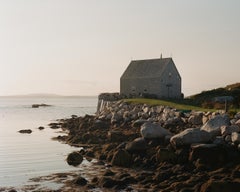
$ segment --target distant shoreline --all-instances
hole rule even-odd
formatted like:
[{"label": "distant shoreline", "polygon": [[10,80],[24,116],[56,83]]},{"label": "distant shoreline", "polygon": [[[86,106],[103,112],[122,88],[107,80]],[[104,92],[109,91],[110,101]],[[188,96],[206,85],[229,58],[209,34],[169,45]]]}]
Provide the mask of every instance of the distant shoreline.
[{"label": "distant shoreline", "polygon": [[96,98],[99,96],[95,95],[97,96],[91,95],[93,96],[76,95],[40,95],[30,94],[28,95],[1,95],[0,98],[10,98],[25,97],[23,98],[29,97],[34,98],[45,97],[52,98],[50,97],[55,98],[71,98],[69,97],[75,98],[73,97],[77,98],[81,97],[82,98],[92,98],[96,97]]}]

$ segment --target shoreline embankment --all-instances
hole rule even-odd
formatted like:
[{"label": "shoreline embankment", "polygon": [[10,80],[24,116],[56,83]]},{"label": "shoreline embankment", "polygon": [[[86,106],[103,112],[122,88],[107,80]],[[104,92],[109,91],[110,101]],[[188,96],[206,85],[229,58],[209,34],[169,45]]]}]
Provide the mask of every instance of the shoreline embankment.
[{"label": "shoreline embankment", "polygon": [[[72,186],[86,191],[95,188],[106,190],[145,191],[192,191],[197,192],[218,191],[237,191],[240,187],[240,112],[231,118],[226,113],[193,111],[189,112],[183,112],[167,106],[151,106],[144,104],[130,104],[118,99],[117,95],[110,95],[107,98],[99,97],[98,107],[96,115],[89,115],[62,120],[59,123],[63,129],[68,131],[68,136],[58,136],[59,140],[73,146],[83,146],[83,149],[75,153],[76,159],[73,154],[71,161],[75,161],[76,165],[81,163],[82,158],[91,159],[97,159],[99,163],[105,166],[106,171],[89,181],[80,175],[71,182]],[[120,171],[119,167],[127,171]]]}]

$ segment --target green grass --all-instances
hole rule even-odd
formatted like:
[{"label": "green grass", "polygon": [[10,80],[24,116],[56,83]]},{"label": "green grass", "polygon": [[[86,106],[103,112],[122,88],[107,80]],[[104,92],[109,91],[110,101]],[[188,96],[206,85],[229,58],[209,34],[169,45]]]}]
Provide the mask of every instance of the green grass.
[{"label": "green grass", "polygon": [[167,106],[180,110],[187,110],[204,111],[217,111],[213,109],[207,109],[195,106],[184,104],[182,104],[178,102],[162,100],[152,99],[139,98],[135,98],[133,99],[124,99],[125,102],[129,103],[133,103],[137,104],[137,103],[141,104],[145,104],[153,106],[158,105]]}]

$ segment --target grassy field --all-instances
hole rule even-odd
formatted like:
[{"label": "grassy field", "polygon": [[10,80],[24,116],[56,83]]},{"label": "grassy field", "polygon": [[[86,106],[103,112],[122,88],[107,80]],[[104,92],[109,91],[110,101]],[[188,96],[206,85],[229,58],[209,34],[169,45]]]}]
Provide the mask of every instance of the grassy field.
[{"label": "grassy field", "polygon": [[152,99],[139,98],[135,98],[133,99],[124,99],[125,102],[130,103],[134,103],[147,104],[152,106],[157,105],[167,106],[178,109],[179,110],[187,110],[204,111],[217,111],[214,109],[207,109],[195,106],[184,104],[178,103],[178,102],[162,100]]}]

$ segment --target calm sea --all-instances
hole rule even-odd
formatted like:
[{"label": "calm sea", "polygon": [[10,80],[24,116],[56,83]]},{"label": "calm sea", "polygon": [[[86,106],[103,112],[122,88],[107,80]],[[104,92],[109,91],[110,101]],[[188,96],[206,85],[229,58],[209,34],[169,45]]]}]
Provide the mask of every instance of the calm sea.
[{"label": "calm sea", "polygon": [[[28,183],[29,178],[55,173],[74,170],[75,168],[68,166],[65,160],[67,156],[67,154],[76,149],[64,144],[51,140],[51,138],[60,135],[59,130],[52,130],[47,125],[57,119],[66,118],[75,115],[81,116],[87,114],[94,114],[96,111],[97,101],[97,97],[0,97],[0,187],[15,186],[20,186]],[[42,103],[53,105],[49,107],[32,108],[31,104],[40,104]],[[34,132],[30,134],[20,134],[18,131],[22,129],[30,129]],[[40,131],[38,127],[43,125],[45,129]]]}]

